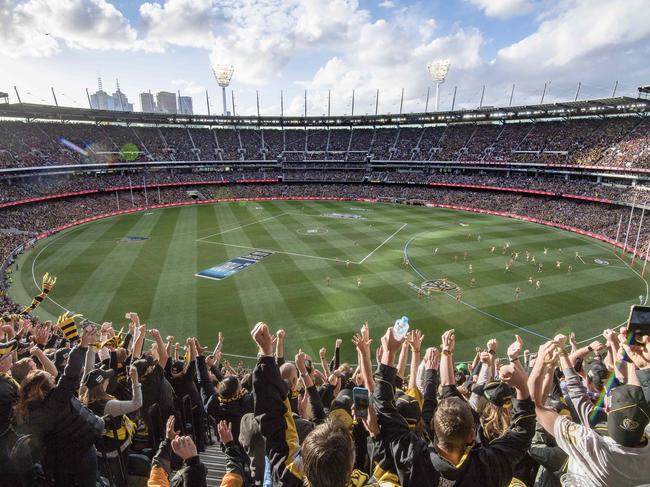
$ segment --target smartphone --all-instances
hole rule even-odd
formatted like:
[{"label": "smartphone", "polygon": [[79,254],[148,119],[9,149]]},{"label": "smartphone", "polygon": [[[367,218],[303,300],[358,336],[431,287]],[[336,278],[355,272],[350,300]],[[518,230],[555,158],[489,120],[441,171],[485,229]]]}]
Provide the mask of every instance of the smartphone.
[{"label": "smartphone", "polygon": [[369,393],[367,388],[357,387],[353,387],[353,401],[355,409],[355,416],[362,418],[367,418],[368,414],[369,400]]},{"label": "smartphone", "polygon": [[648,306],[632,305],[627,326],[627,337],[628,343],[643,343],[643,336],[650,335],[650,307]]}]

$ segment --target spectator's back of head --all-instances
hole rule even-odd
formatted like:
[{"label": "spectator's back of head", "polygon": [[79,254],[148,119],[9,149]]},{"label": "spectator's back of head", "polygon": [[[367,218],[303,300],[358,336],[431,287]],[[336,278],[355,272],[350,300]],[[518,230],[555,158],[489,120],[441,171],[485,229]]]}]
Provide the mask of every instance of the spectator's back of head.
[{"label": "spectator's back of head", "polygon": [[345,487],[348,483],[353,468],[355,452],[352,436],[347,428],[339,421],[331,419],[317,426],[305,439],[302,446],[302,453],[303,467],[306,483],[309,487]]},{"label": "spectator's back of head", "polygon": [[239,380],[234,376],[225,377],[223,381],[221,381],[217,387],[217,392],[222,400],[232,400],[236,399],[238,394],[240,391],[240,387]]},{"label": "spectator's back of head", "polygon": [[295,365],[286,361],[280,368],[281,378],[286,381],[289,386],[291,390],[295,390],[298,379],[298,371]]},{"label": "spectator's back of head", "polygon": [[451,397],[441,401],[434,415],[433,424],[433,429],[435,433],[437,444],[446,451],[460,452],[473,440],[474,426],[474,419],[469,404],[464,400],[457,397]]},{"label": "spectator's back of head", "polygon": [[36,366],[34,362],[31,358],[24,358],[19,360],[15,363],[11,369],[12,375],[15,380],[20,384],[26,377],[31,371],[36,369]]}]

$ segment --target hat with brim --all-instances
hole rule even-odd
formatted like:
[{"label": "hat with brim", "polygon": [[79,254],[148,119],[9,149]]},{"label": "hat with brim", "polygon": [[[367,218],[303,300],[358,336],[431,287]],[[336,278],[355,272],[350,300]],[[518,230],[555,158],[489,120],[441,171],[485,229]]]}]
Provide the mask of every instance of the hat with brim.
[{"label": "hat with brim", "polygon": [[54,362],[56,369],[60,369],[64,366],[64,362],[68,357],[71,351],[69,348],[63,348],[58,350],[57,350],[54,355]]},{"label": "hat with brim", "polygon": [[493,404],[497,406],[503,406],[504,404],[512,399],[513,392],[511,387],[507,383],[496,381],[485,384],[475,385],[471,388],[471,392],[484,397],[486,399]]},{"label": "hat with brim", "polygon": [[151,355],[147,355],[133,362],[132,364],[136,369],[140,377],[144,376],[147,370],[151,366],[155,364],[155,360]]},{"label": "hat with brim", "polygon": [[599,390],[603,388],[610,374],[606,366],[602,362],[598,361],[593,361],[588,365],[587,374],[588,379],[592,382],[595,388]]},{"label": "hat with brim", "polygon": [[611,390],[611,406],[607,416],[607,427],[609,435],[618,444],[628,447],[634,447],[640,444],[646,427],[650,421],[650,408],[645,399],[642,388],[639,386],[627,384],[615,388]]},{"label": "hat with brim", "polygon": [[113,378],[115,374],[113,369],[93,369],[90,373],[85,376],[83,383],[88,389],[92,389],[104,383],[104,382]]}]

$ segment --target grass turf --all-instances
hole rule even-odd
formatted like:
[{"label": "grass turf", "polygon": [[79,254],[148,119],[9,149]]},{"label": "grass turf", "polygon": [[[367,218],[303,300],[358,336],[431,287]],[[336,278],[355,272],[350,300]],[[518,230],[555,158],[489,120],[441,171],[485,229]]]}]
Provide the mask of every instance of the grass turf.
[{"label": "grass turf", "polygon": [[[111,321],[120,329],[126,311],[137,311],[145,323],[177,338],[196,335],[206,344],[214,345],[218,329],[226,334],[225,352],[247,356],[255,355],[248,332],[257,321],[264,320],[275,330],[281,327],[287,331],[287,356],[300,346],[315,357],[321,345],[332,349],[335,337],[344,338],[343,358],[356,363],[356,355],[348,340],[366,319],[378,344],[380,334],[401,315],[408,315],[412,326],[423,330],[427,347],[438,343],[443,330],[454,327],[457,334],[457,359],[471,359],[474,347],[495,336],[504,348],[518,332],[529,349],[558,332],[576,331],[579,341],[626,320],[630,304],[647,294],[647,282],[613,254],[611,246],[576,234],[506,218],[441,209],[352,202],[306,201],[247,202],[187,206],[121,215],[78,226],[40,242],[19,259],[19,271],[13,273],[12,295],[21,303],[28,303],[38,291],[35,283],[46,271],[59,278],[53,291],[37,312],[44,318],[52,318],[67,308],[98,322]],[[252,249],[271,250],[274,254],[237,274],[219,281],[195,277],[197,272],[246,254]],[[446,278],[463,288],[462,303],[456,303],[453,294],[436,293],[420,299],[409,283],[420,285],[424,279]],[[527,249],[545,266],[540,274],[524,257]],[[511,272],[504,270],[511,250],[521,252]],[[365,221],[322,216],[334,212],[360,215]],[[538,291],[526,281],[530,275],[542,282]],[[147,237],[143,240],[124,241],[124,237]],[[604,259],[611,265],[598,265],[593,259]],[[521,297],[515,301],[515,287],[521,287]],[[502,249],[507,240],[511,247],[504,256]],[[406,251],[411,266],[402,265]],[[563,262],[560,270],[555,268],[556,259]],[[470,287],[470,278],[476,278],[476,287]],[[585,263],[574,258],[577,250]]]}]

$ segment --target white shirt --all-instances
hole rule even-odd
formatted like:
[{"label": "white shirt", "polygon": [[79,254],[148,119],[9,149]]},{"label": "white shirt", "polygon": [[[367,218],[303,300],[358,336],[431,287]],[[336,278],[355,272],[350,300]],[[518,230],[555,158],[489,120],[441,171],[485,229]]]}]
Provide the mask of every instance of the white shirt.
[{"label": "white shirt", "polygon": [[[595,431],[574,422],[564,416],[560,416],[555,420],[554,435],[558,445],[569,457],[568,472],[576,474],[586,478],[595,486],[607,487],[611,486],[622,487],[646,485],[650,485],[650,441],[645,447],[633,448],[621,446],[609,437],[602,436]],[[646,429],[646,434],[650,434],[650,427]]]}]

